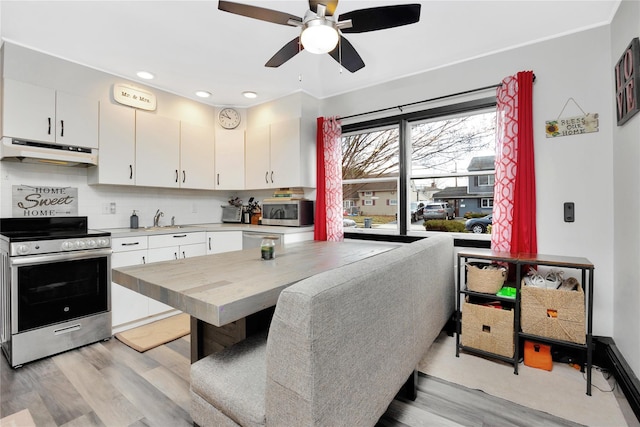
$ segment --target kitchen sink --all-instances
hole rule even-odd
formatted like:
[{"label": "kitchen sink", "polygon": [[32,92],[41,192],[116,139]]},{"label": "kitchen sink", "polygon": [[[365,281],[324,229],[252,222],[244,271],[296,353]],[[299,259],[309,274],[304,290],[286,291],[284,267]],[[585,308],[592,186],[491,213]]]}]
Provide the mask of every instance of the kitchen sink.
[{"label": "kitchen sink", "polygon": [[180,225],[168,225],[166,226],[152,226],[144,227],[143,230],[146,231],[168,231],[186,228],[186,226]]}]

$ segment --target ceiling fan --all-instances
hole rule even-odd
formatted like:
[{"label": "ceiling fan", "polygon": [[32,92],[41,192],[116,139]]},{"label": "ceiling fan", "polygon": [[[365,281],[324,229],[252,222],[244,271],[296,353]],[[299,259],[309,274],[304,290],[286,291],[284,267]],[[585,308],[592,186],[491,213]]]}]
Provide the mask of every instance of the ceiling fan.
[{"label": "ceiling fan", "polygon": [[309,9],[302,18],[282,12],[260,7],[220,0],[218,6],[219,10],[277,24],[301,28],[301,34],[283,46],[264,66],[271,67],[277,67],[283,64],[304,49],[310,52],[319,54],[327,53],[344,67],[351,72],[355,72],[364,67],[364,62],[353,46],[342,34],[351,33],[360,33],[391,28],[415,23],[419,21],[421,4],[414,4],[392,5],[355,10],[341,15],[339,21],[335,11],[338,5],[338,0],[309,0]]}]

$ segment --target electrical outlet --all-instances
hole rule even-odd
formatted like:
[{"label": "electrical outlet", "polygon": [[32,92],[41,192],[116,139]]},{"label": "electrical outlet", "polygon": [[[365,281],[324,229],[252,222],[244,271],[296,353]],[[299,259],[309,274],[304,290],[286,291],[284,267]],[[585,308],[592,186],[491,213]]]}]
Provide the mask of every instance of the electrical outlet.
[{"label": "electrical outlet", "polygon": [[575,220],[575,207],[574,202],[565,202],[564,205],[564,221],[567,222],[574,222]]},{"label": "electrical outlet", "polygon": [[116,204],[115,202],[111,202],[109,207],[110,211],[110,214],[116,214]]}]

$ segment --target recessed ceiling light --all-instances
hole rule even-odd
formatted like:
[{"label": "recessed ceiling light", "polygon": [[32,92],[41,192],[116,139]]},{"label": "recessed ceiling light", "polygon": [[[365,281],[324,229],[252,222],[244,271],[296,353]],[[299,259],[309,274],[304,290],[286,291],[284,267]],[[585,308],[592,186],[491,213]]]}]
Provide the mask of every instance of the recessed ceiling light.
[{"label": "recessed ceiling light", "polygon": [[139,71],[138,73],[137,71],[137,76],[143,79],[150,80],[150,79],[154,79],[155,75],[151,73],[146,71]]},{"label": "recessed ceiling light", "polygon": [[203,98],[207,98],[211,96],[211,93],[207,91],[200,90],[195,92],[196,96]]},{"label": "recessed ceiling light", "polygon": [[245,91],[241,93],[247,98],[248,98],[252,99],[257,98],[257,93],[252,91]]}]

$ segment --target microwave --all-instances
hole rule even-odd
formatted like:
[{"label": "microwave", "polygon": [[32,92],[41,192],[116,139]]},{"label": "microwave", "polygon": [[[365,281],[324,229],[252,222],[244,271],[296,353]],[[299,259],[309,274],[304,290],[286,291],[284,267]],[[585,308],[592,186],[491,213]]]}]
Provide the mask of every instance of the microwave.
[{"label": "microwave", "polygon": [[263,202],[262,209],[262,225],[268,225],[291,226],[301,226],[312,225],[314,222],[314,200],[287,200],[279,201],[270,200]]}]

